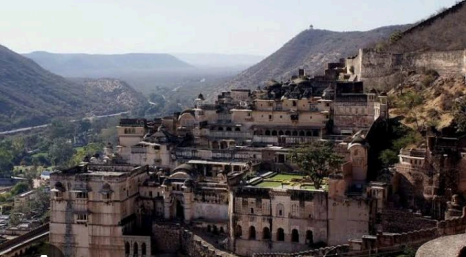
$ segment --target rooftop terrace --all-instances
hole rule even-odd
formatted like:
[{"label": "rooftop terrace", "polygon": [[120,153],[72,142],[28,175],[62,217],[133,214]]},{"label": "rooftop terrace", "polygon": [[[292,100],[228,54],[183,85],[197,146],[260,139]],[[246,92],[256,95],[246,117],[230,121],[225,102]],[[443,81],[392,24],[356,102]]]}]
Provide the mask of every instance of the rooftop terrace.
[{"label": "rooftop terrace", "polygon": [[328,186],[325,182],[320,189],[316,189],[312,181],[306,179],[304,175],[294,174],[279,174],[271,172],[268,172],[257,177],[249,181],[250,186],[262,188],[279,189],[293,189],[298,190],[321,191],[328,191]]}]

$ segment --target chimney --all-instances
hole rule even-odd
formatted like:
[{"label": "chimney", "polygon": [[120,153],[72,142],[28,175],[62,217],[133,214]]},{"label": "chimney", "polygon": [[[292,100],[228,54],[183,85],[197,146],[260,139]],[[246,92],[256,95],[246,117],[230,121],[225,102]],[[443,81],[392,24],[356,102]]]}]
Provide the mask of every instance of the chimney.
[{"label": "chimney", "polygon": [[298,71],[298,74],[299,78],[304,78],[305,74],[305,73],[304,69],[300,68]]}]

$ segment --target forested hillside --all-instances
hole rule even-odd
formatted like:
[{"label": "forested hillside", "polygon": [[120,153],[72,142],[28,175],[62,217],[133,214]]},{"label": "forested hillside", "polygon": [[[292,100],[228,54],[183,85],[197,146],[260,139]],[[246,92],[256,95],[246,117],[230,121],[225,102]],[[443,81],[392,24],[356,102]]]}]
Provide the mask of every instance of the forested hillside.
[{"label": "forested hillside", "polygon": [[98,85],[85,85],[69,81],[46,70],[41,67],[33,61],[18,54],[1,45],[0,47],[0,131],[13,128],[43,124],[49,122],[52,118],[61,116],[70,117],[77,117],[92,114],[106,114],[121,111],[125,111],[133,107],[137,104],[138,100],[122,103],[115,101],[118,94],[130,95],[135,98],[142,99],[140,95],[126,85],[121,86],[119,93],[111,92],[98,87]]}]

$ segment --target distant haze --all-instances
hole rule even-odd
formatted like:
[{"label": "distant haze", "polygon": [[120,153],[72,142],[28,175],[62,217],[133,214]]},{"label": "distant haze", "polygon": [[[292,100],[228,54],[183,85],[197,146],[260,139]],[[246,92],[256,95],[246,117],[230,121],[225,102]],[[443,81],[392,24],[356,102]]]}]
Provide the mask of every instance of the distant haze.
[{"label": "distant haze", "polygon": [[264,56],[251,55],[231,54],[214,54],[212,53],[198,54],[174,53],[173,55],[179,59],[184,61],[196,67],[201,68],[247,68],[259,62],[265,58]]},{"label": "distant haze", "polygon": [[139,0],[124,1],[106,0],[42,0],[38,1],[14,0],[2,0],[0,11],[0,26],[1,44],[6,46],[17,52],[26,53],[39,50],[60,53],[120,54],[125,53],[207,53],[242,54],[265,56],[269,55],[278,49],[291,38],[313,24],[314,28],[336,31],[365,31],[378,27],[397,24],[410,24],[427,17],[441,8],[452,6],[457,0],[351,0],[286,0],[252,0],[221,1],[215,0],[173,0],[169,1]]},{"label": "distant haze", "polygon": [[75,54],[60,54],[44,52],[31,52],[33,53],[23,55],[33,60],[46,69],[61,76],[70,77],[114,77],[118,75],[129,73],[142,73],[167,72],[194,69],[192,65],[188,64],[169,54],[127,54],[105,55]]}]

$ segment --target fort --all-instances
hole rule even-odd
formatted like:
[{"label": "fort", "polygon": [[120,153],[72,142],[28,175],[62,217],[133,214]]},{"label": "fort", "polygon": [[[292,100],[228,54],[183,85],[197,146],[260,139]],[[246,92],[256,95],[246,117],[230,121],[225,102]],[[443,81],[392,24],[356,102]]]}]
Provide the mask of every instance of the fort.
[{"label": "fort", "polygon": [[[302,69],[285,83],[271,80],[255,90],[238,89],[222,92],[212,104],[201,94],[195,99],[193,108],[165,117],[153,119],[122,119],[117,127],[118,145],[107,144],[104,158],[87,158],[79,166],[51,174],[50,181],[52,189],[50,231],[50,243],[64,256],[154,256],[161,253],[175,254],[179,252],[194,256],[320,256],[344,253],[348,255],[384,252],[399,252],[411,245],[416,247],[439,236],[459,234],[465,232],[464,204],[460,195],[466,191],[464,165],[465,147],[463,138],[452,137],[451,131],[430,131],[426,136],[426,143],[400,151],[398,164],[390,169],[390,181],[379,181],[375,150],[386,132],[389,109],[387,93],[364,88],[376,79],[391,76],[404,69],[434,69],[442,75],[464,75],[464,51],[401,54],[384,54],[369,50],[360,50],[359,55],[336,63],[329,63],[323,76],[309,77]],[[329,143],[343,162],[330,174],[325,174],[320,186],[292,159],[296,149],[319,142]]]}]

